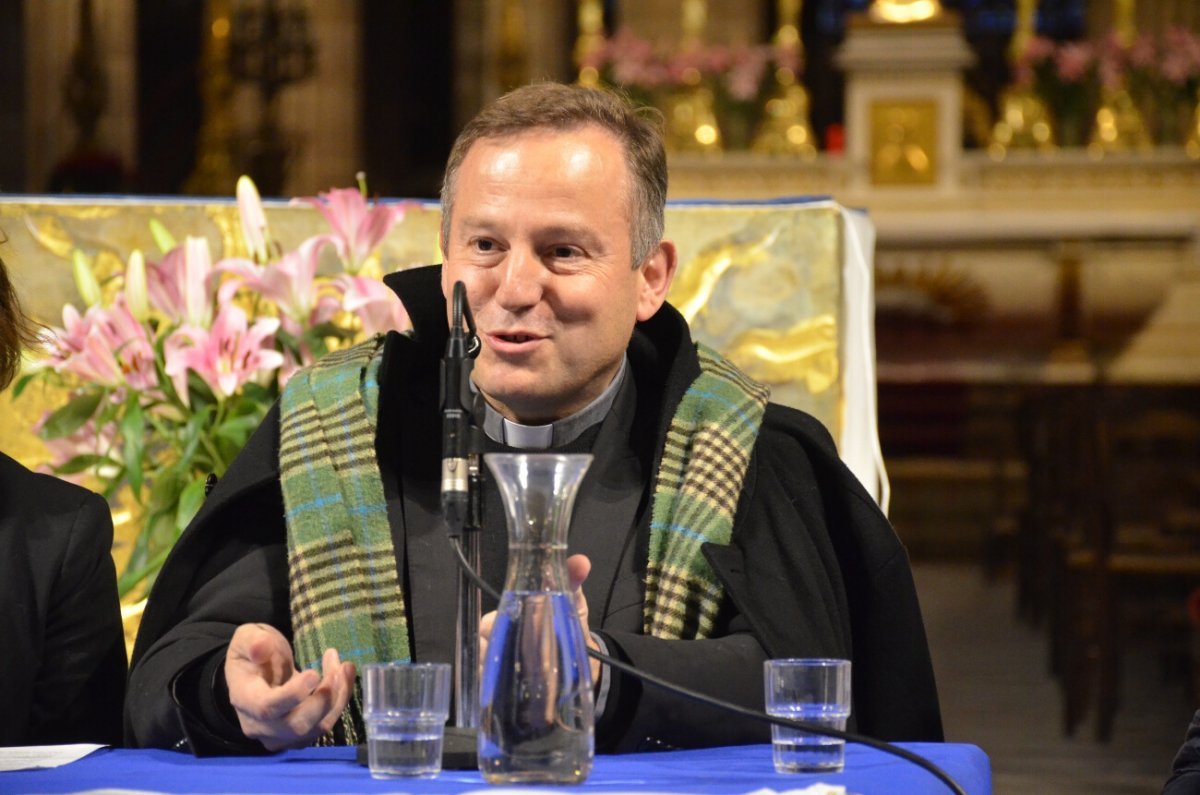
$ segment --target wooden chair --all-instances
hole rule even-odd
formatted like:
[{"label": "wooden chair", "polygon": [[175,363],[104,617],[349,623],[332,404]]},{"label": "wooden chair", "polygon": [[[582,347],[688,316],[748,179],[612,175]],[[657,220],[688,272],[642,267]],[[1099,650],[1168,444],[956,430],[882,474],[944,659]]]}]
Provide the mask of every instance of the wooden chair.
[{"label": "wooden chair", "polygon": [[1130,643],[1151,644],[1161,653],[1186,660],[1188,636],[1183,618],[1187,596],[1200,582],[1200,500],[1200,386],[1099,385],[1085,414],[1094,425],[1077,464],[1087,488],[1075,508],[1082,520],[1078,532],[1061,534],[1055,569],[1056,617],[1051,624],[1052,655],[1063,686],[1065,731],[1071,735],[1094,705],[1096,709],[1096,738],[1103,741],[1111,740],[1114,717],[1119,706],[1121,653]]}]

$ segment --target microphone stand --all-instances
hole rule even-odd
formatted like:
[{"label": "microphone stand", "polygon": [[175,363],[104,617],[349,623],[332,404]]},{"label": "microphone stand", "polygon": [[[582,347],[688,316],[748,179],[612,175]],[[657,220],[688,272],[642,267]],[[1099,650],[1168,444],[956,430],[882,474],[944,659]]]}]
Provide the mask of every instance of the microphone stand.
[{"label": "microphone stand", "polygon": [[[480,458],[483,451],[482,435],[470,411],[473,401],[470,389],[470,373],[480,346],[462,282],[455,282],[452,294],[452,314],[446,354],[442,361],[442,396],[443,436],[441,502],[449,536],[460,545],[471,572],[478,574],[480,567],[480,531],[482,524],[482,477]],[[457,575],[457,621],[455,637],[454,695],[455,709],[453,726],[446,729],[443,747],[443,767],[447,769],[473,769],[477,767],[477,739],[480,709],[479,679],[480,663],[479,651],[480,593],[466,572],[459,568]],[[468,335],[462,334],[465,320]]]}]

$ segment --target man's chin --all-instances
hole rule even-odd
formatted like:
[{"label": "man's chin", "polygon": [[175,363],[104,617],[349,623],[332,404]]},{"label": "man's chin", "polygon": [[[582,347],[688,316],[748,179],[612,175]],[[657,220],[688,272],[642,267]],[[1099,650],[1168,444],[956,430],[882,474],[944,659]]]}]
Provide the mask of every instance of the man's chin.
[{"label": "man's chin", "polygon": [[482,385],[478,386],[489,404],[505,417],[520,424],[531,425],[547,424],[555,420],[552,406],[556,403],[551,397],[532,387],[528,389],[513,388],[512,383],[506,383],[504,389],[492,391]]}]

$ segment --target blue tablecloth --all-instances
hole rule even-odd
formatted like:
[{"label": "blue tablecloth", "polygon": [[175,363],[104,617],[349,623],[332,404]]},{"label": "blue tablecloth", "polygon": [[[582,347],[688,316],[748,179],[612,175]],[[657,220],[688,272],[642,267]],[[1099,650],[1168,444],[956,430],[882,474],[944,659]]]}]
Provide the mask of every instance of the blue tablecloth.
[{"label": "blue tablecloth", "polygon": [[[201,759],[170,751],[106,749],[57,769],[0,773],[0,793],[62,793],[86,790],[113,789],[177,793],[355,793],[359,792],[462,793],[488,789],[477,771],[444,771],[434,779],[373,780],[366,768],[354,762],[354,748],[312,748],[265,757],[228,757]],[[779,792],[806,787],[818,781],[844,785],[850,793],[948,793],[948,789],[931,774],[901,759],[852,743],[846,751],[846,771],[835,775],[782,775],[774,773],[769,745],[597,757],[590,777],[583,786],[527,788],[541,795],[556,792],[710,793],[714,795],[738,795],[764,789]],[[913,743],[902,746],[934,761],[972,795],[988,795],[991,791],[990,763],[983,751],[974,745]]]}]

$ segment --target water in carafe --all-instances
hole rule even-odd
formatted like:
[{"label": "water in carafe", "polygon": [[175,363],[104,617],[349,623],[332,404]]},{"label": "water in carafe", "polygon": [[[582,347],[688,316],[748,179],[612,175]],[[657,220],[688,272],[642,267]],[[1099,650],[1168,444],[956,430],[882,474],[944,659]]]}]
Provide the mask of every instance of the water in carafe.
[{"label": "water in carafe", "polygon": [[509,532],[509,559],[506,583],[486,652],[480,693],[481,709],[478,755],[480,771],[490,784],[576,783],[584,780],[591,771],[594,741],[594,707],[585,631],[577,615],[566,572],[566,540],[574,498],[592,456],[544,454],[489,454],[484,458],[498,482],[505,505]]}]

